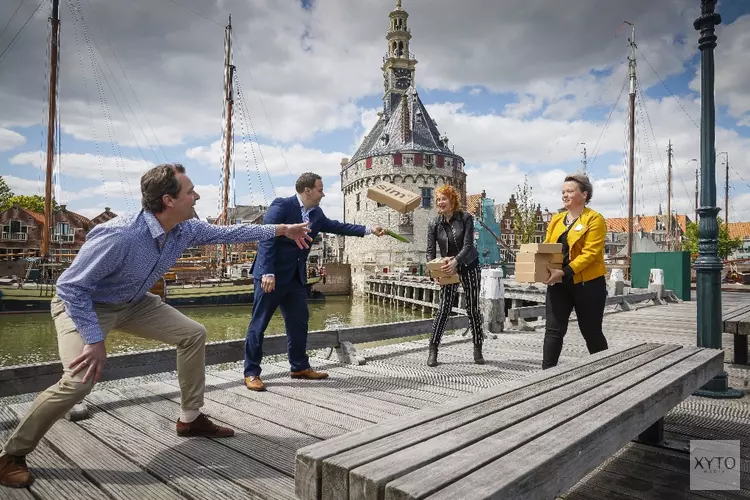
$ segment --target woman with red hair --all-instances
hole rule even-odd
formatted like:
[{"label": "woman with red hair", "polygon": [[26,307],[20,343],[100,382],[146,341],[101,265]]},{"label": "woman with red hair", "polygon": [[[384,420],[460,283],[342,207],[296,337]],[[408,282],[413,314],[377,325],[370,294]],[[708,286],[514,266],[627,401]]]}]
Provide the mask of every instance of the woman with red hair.
[{"label": "woman with red hair", "polygon": [[[440,255],[445,261],[442,270],[451,274],[458,273],[466,298],[466,309],[473,334],[474,360],[476,364],[484,364],[482,349],[483,336],[482,327],[482,318],[479,306],[480,278],[479,254],[474,245],[474,223],[472,215],[461,210],[458,192],[451,185],[442,185],[436,189],[436,200],[438,215],[429,225],[428,232],[427,256],[429,260],[435,259],[439,247]],[[432,335],[429,347],[428,366],[436,366],[438,348],[458,291],[458,284],[449,284],[441,287],[440,305],[434,318]]]}]

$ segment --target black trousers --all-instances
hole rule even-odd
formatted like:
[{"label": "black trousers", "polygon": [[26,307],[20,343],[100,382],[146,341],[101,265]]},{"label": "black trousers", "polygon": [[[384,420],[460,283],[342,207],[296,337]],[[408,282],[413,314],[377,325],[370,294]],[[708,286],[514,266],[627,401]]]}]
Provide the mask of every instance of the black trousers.
[{"label": "black trousers", "polygon": [[565,280],[561,283],[548,286],[546,298],[546,328],[543,349],[543,369],[550,368],[556,366],[562,349],[564,336],[567,332],[570,314],[575,309],[579,328],[585,340],[589,353],[593,354],[607,349],[608,345],[602,330],[603,317],[607,294],[606,281],[604,276],[589,281],[575,284],[570,280]]},{"label": "black trousers", "polygon": [[[481,285],[481,268],[477,267],[470,269],[458,270],[460,282],[465,294],[466,302],[466,309],[473,335],[473,342],[475,346],[481,346],[483,342],[482,315],[480,310],[479,297]],[[441,286],[440,305],[433,322],[433,331],[430,343],[436,345],[440,344],[446,325],[457,296],[459,283]]]}]

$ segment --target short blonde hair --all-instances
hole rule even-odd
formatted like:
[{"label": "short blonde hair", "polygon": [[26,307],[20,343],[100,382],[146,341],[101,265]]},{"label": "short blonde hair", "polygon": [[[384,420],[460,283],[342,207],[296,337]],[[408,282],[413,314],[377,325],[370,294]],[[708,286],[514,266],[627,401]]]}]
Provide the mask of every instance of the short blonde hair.
[{"label": "short blonde hair", "polygon": [[575,182],[579,187],[580,191],[586,193],[586,204],[588,204],[592,198],[593,194],[593,186],[587,175],[584,173],[574,173],[566,176],[564,182]]},{"label": "short blonde hair", "polygon": [[459,195],[455,188],[447,183],[436,188],[436,195],[441,194],[448,198],[451,203],[453,211],[457,211],[461,209]]}]

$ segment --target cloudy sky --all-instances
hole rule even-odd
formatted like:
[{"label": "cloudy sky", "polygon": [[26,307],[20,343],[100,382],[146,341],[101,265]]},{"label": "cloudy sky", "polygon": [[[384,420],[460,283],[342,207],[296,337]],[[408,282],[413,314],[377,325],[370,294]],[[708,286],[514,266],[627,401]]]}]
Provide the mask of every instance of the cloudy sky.
[{"label": "cloudy sky", "polygon": [[[218,213],[221,181],[224,25],[232,14],[236,86],[233,198],[238,204],[267,204],[276,196],[292,194],[295,176],[310,169],[323,175],[327,193],[323,204],[329,216],[341,216],[340,159],[351,156],[382,108],[382,62],[388,18],[396,0],[61,0],[62,38],[59,96],[60,152],[55,186],[58,201],[85,215],[94,216],[108,206],[118,213],[139,207],[138,177],[149,167],[163,161],[183,162],[202,197],[197,208],[202,217]],[[627,215],[627,89],[628,21],[635,23],[639,85],[636,129],[636,213],[655,213],[667,200],[667,143],[673,142],[673,210],[692,215],[700,132],[700,57],[693,22],[699,12],[700,0],[570,0],[562,3],[543,0],[403,0],[413,36],[410,49],[417,56],[416,87],[440,129],[466,161],[469,194],[482,191],[502,204],[527,174],[536,200],[544,207],[557,208],[563,174],[580,169],[584,146],[595,187],[593,206],[608,216]],[[3,0],[0,4],[0,173],[17,194],[43,193],[50,0]],[[717,159],[718,202],[723,208],[725,157],[730,161],[730,220],[750,220],[750,68],[745,55],[750,49],[750,4],[743,0],[723,0],[717,7],[723,18],[716,53],[717,151],[728,152]]]}]

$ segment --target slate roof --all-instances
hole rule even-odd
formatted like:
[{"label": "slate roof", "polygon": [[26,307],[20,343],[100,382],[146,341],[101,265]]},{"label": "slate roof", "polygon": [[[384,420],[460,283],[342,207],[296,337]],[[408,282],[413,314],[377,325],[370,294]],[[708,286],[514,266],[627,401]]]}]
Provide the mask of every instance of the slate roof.
[{"label": "slate roof", "polygon": [[[442,141],[440,132],[421,101],[415,88],[411,87],[405,91],[406,107],[403,103],[403,98],[391,113],[383,112],[379,118],[349,162],[350,165],[364,158],[401,152],[421,152],[431,154],[443,154],[454,157],[461,157],[454,154],[447,145],[447,139]],[[403,128],[405,113],[409,130],[405,141]]]}]

